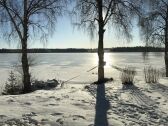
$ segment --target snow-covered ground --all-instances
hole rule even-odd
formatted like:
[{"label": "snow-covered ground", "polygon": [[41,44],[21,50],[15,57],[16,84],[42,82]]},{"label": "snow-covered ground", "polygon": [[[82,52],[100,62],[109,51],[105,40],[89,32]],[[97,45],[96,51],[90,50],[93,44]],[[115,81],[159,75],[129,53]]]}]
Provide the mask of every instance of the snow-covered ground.
[{"label": "snow-covered ground", "polygon": [[[137,77],[135,80],[135,86],[131,87],[123,88],[119,78],[114,78],[114,81],[109,83],[105,83],[105,92],[101,86],[94,86],[96,85],[89,86],[90,84],[85,83],[81,84],[70,84],[68,83],[64,85],[64,88],[57,87],[56,89],[50,90],[39,90],[28,94],[12,96],[0,96],[0,125],[7,126],[4,124],[14,124],[19,126],[20,124],[34,126],[32,125],[45,126],[94,126],[95,123],[98,126],[106,126],[106,120],[109,126],[161,126],[167,126],[168,122],[168,87],[167,85],[168,79],[162,78],[158,84],[146,84],[142,78]],[[88,85],[90,88],[84,88]],[[116,70],[116,75],[119,74]],[[95,76],[95,80],[97,75],[92,75]],[[100,122],[103,121],[103,124]]]},{"label": "snow-covered ground", "polygon": [[[105,68],[106,77],[113,77],[114,81],[98,86],[89,84],[97,80],[97,68],[91,71],[86,71],[95,66],[95,64],[87,65],[75,65],[71,67],[67,67],[63,66],[55,67],[55,65],[47,64],[43,64],[35,66],[31,70],[33,74],[37,79],[41,79],[45,80],[54,78],[66,81],[74,77],[76,77],[65,84],[62,89],[59,85],[57,88],[50,90],[39,90],[28,94],[11,96],[12,95],[4,96],[0,96],[0,126],[12,126],[10,125],[19,126],[62,126],[109,126],[168,126],[168,78],[162,77],[157,84],[146,84],[144,80],[143,70],[143,66],[146,64],[139,61],[135,62],[137,60],[132,57],[135,61],[134,62],[130,61],[125,63],[120,60],[113,61],[113,65],[120,67],[125,67],[123,66],[130,65],[135,66],[137,70],[137,74],[135,78],[134,86],[124,88],[120,80],[120,71],[117,70],[111,67],[111,64],[107,64]],[[150,60],[151,64],[159,68],[163,68],[163,64],[158,64],[162,62],[160,57],[160,60],[157,59],[156,62],[151,62],[155,59]],[[1,74],[1,81],[10,70],[9,68],[1,68],[0,71],[5,74]],[[126,59],[122,57],[124,61]],[[136,57],[138,61],[139,57]]]}]

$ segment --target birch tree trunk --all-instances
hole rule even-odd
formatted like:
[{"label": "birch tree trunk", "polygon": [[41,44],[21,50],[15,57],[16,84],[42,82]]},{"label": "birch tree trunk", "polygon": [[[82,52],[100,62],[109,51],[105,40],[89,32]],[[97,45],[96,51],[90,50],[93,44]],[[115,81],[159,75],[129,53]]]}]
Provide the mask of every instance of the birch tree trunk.
[{"label": "birch tree trunk", "polygon": [[23,26],[24,24],[23,29],[23,37],[21,45],[22,43],[22,61],[23,77],[23,81],[24,87],[23,92],[26,93],[30,92],[31,90],[30,75],[29,71],[29,67],[27,53],[27,47],[28,31],[28,21],[27,6],[27,0],[24,0],[24,13]]},{"label": "birch tree trunk", "polygon": [[98,16],[99,22],[98,20],[99,29],[98,33],[99,37],[98,46],[98,52],[99,62],[98,66],[99,64],[98,69],[98,81],[101,82],[104,80],[104,43],[103,45],[104,34],[105,30],[104,29],[103,12],[102,7],[103,9],[102,4],[103,6],[102,0],[98,0],[97,2],[98,6],[98,10],[99,18]]}]

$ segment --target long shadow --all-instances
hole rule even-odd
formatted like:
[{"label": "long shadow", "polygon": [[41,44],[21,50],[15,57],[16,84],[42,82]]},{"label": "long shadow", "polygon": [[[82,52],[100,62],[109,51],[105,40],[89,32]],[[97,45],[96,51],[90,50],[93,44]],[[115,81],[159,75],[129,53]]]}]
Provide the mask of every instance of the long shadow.
[{"label": "long shadow", "polygon": [[153,91],[154,90],[156,91],[165,97],[168,98],[168,86],[162,85],[164,84],[157,83],[155,84],[149,84]]},{"label": "long shadow", "polygon": [[94,126],[108,126],[107,113],[107,112],[110,107],[109,101],[106,99],[105,94],[105,87],[104,83],[102,84],[97,85],[97,89],[96,102],[96,109],[95,107],[96,111],[95,118]]},{"label": "long shadow", "polygon": [[129,96],[135,100],[136,100],[136,102],[140,105],[150,106],[156,103],[154,102],[156,101],[154,101],[140,90],[139,88],[134,85],[124,85],[123,88],[123,90],[131,92],[129,94]]}]

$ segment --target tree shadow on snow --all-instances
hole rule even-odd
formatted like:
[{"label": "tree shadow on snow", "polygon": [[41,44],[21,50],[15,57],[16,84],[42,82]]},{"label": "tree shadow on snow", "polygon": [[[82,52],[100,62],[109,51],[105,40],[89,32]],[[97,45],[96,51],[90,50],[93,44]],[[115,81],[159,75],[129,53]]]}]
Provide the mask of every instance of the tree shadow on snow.
[{"label": "tree shadow on snow", "polygon": [[110,107],[109,101],[106,99],[105,94],[105,85],[104,83],[102,84],[98,84],[97,87],[96,103],[96,109],[95,107],[96,111],[95,118],[94,126],[108,126],[107,113],[107,112]]},{"label": "tree shadow on snow", "polygon": [[152,83],[154,84],[149,84],[152,90],[156,91],[165,97],[168,98],[168,87],[165,85],[158,83]]},{"label": "tree shadow on snow", "polygon": [[125,91],[129,92],[129,96],[130,98],[135,100],[137,103],[137,104],[141,106],[141,105],[146,106],[150,106],[155,104],[155,101],[154,101],[148,96],[142,92],[139,88],[134,85],[123,85],[123,88],[121,88]]}]

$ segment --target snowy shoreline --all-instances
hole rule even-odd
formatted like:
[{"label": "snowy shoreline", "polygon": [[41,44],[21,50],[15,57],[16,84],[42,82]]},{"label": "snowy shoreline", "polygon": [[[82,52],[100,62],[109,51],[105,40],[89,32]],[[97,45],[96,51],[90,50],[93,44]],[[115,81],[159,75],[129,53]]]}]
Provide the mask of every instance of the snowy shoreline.
[{"label": "snowy shoreline", "polygon": [[[27,126],[63,126],[94,126],[95,122],[96,114],[96,104],[98,99],[97,96],[97,86],[88,84],[65,84],[64,88],[58,87],[52,90],[39,90],[28,94],[11,96],[0,96],[0,123],[2,126],[6,126],[5,124],[16,124],[14,125],[21,124]],[[120,81],[115,79],[113,82],[107,83],[105,85],[105,98],[109,103],[109,107],[106,113],[108,124],[110,126],[126,126],[124,125],[131,126],[166,126],[168,123],[168,103],[167,99],[168,97],[168,93],[167,78],[161,79],[159,84],[146,84],[142,81],[135,80],[135,86],[123,89]],[[85,88],[86,85],[90,86],[91,91]]]}]

